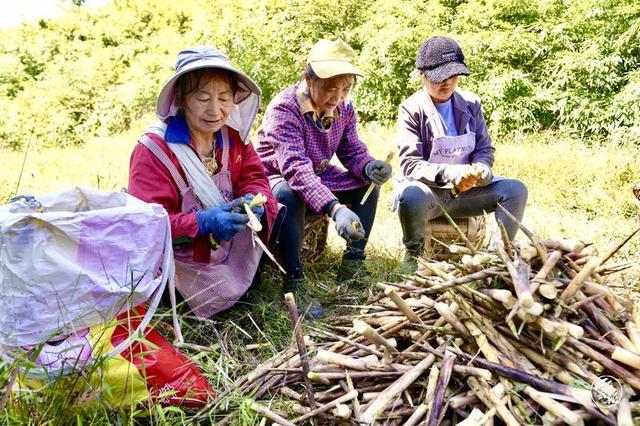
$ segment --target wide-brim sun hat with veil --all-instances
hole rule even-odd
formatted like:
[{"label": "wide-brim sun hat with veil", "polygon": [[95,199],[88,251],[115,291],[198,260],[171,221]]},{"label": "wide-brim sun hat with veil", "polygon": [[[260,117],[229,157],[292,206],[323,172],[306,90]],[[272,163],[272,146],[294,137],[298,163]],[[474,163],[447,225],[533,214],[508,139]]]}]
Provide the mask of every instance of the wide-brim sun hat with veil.
[{"label": "wide-brim sun hat with veil", "polygon": [[169,117],[177,115],[179,108],[176,102],[176,83],[179,77],[193,70],[205,68],[217,68],[229,71],[235,74],[238,80],[238,87],[234,97],[234,104],[225,124],[239,132],[240,136],[244,142],[248,144],[248,137],[257,114],[260,102],[261,91],[258,85],[244,73],[233,66],[229,58],[222,52],[208,45],[204,45],[186,49],[179,52],[175,67],[175,73],[164,85],[158,97],[156,105],[156,112],[159,118],[163,120]]}]

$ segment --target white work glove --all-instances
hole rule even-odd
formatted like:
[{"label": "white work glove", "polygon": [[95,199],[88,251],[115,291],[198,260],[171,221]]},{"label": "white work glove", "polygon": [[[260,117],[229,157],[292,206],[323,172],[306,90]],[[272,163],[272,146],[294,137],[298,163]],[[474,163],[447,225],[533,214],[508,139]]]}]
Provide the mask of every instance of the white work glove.
[{"label": "white work glove", "polygon": [[472,164],[478,174],[478,179],[477,186],[485,186],[491,183],[493,177],[491,167],[484,163],[477,162]]},{"label": "white work glove", "polygon": [[338,207],[333,211],[332,218],[334,220],[337,233],[348,242],[353,242],[361,240],[365,237],[365,233],[359,217],[350,209],[343,205],[338,205]]},{"label": "white work glove", "polygon": [[472,171],[472,166],[468,164],[447,164],[443,169],[441,173],[442,180],[445,184],[450,183],[456,186],[460,183],[464,176],[468,174]]}]

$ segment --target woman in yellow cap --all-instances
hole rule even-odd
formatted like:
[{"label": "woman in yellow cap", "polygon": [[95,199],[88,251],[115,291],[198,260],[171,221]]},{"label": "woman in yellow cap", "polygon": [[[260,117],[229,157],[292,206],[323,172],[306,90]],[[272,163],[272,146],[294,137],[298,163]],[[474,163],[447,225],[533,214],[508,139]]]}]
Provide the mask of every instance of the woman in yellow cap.
[{"label": "woman in yellow cap", "polygon": [[[364,250],[374,221],[379,191],[377,187],[364,204],[359,203],[371,183],[382,184],[388,180],[392,172],[389,165],[372,157],[356,132],[356,113],[348,96],[358,77],[362,77],[362,73],[355,64],[356,56],[352,48],[343,41],[320,40],[311,49],[303,78],[277,95],[268,106],[258,135],[259,141],[258,153],[264,165],[274,193],[279,202],[287,206],[287,214],[278,240],[285,270],[283,292],[296,291],[304,300],[301,309],[308,310],[309,316],[317,318],[323,316],[323,310],[319,303],[300,291],[304,282],[300,253],[303,237],[305,212],[307,208],[316,213],[330,216],[334,221],[338,234],[348,242],[337,277],[337,281],[345,281],[353,278],[365,258]],[[335,154],[345,168],[328,163]]]}]

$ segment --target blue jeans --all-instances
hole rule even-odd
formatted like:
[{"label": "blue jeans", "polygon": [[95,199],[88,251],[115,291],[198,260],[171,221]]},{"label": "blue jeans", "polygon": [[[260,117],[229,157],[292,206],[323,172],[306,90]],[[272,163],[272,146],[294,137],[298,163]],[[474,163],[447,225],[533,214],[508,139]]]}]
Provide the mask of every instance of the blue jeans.
[{"label": "blue jeans", "polygon": [[[442,216],[440,206],[453,218],[471,217],[481,215],[485,212],[495,212],[498,202],[520,222],[523,217],[528,195],[527,187],[520,181],[513,179],[502,179],[486,186],[473,188],[461,194],[456,198],[452,198],[450,189],[433,188],[419,182],[408,184],[400,193],[398,210],[403,233],[403,243],[409,248],[416,248],[422,245],[424,240],[424,228],[427,221]],[[513,240],[518,230],[518,225],[500,210],[495,213],[497,221],[503,222],[510,239]]]},{"label": "blue jeans", "polygon": [[[287,272],[287,276],[293,278],[303,277],[303,268],[301,260],[301,251],[303,239],[306,205],[299,195],[291,189],[285,180],[274,185],[273,192],[278,202],[286,206],[287,211],[276,243],[282,260],[282,266]],[[377,185],[363,206],[359,204],[369,185],[356,189],[344,191],[335,191],[334,194],[342,204],[346,204],[359,217],[365,231],[365,239],[347,244],[343,257],[351,259],[365,259],[364,251],[374,222],[379,194],[379,189]]]}]

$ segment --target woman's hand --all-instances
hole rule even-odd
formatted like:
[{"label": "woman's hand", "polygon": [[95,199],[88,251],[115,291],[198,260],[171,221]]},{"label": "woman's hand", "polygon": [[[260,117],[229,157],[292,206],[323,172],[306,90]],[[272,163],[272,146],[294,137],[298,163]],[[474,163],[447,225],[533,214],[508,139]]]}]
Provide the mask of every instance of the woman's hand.
[{"label": "woman's hand", "polygon": [[[254,202],[253,204],[252,202],[256,196],[253,194],[249,193],[245,195],[242,198],[245,204],[249,204],[249,206],[258,219],[260,219],[262,215],[263,215],[265,210],[264,205],[264,203],[257,205],[256,206]],[[258,194],[259,197],[262,194]]]},{"label": "woman's hand", "polygon": [[235,234],[244,230],[249,220],[247,214],[237,213],[233,212],[234,206],[231,202],[196,213],[196,220],[198,224],[198,235],[207,235],[211,234],[218,241],[231,240]]},{"label": "woman's hand", "polygon": [[379,185],[384,184],[390,178],[392,174],[392,166],[386,162],[381,160],[374,160],[365,165],[365,173],[372,183]]},{"label": "woman's hand", "polygon": [[353,242],[361,240],[365,237],[365,233],[359,217],[350,209],[343,205],[339,205],[334,211],[332,217],[335,223],[337,233],[348,242]]}]

